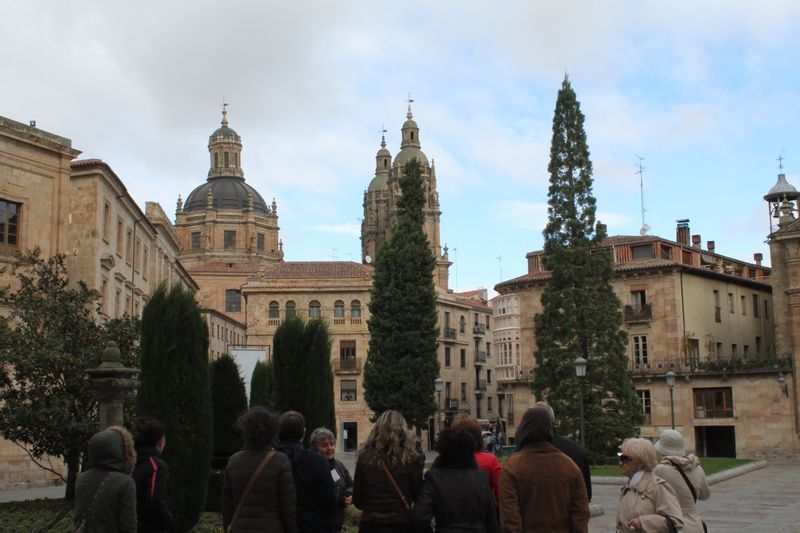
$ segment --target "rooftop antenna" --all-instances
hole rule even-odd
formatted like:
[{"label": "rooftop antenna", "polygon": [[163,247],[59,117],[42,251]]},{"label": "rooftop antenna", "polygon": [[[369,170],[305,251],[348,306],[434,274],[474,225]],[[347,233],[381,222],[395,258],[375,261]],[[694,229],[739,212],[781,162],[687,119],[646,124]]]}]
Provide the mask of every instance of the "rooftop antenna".
[{"label": "rooftop antenna", "polygon": [[645,214],[646,210],[644,204],[644,198],[643,175],[645,167],[643,165],[644,158],[642,156],[634,155],[638,160],[638,164],[637,171],[634,173],[640,176],[640,196],[641,208],[642,226],[640,230],[640,236],[646,236],[651,227],[645,223]]},{"label": "rooftop antenna", "polygon": [[337,252],[337,248],[331,248],[332,252],[330,256],[334,261],[337,260],[338,260],[336,253]]}]

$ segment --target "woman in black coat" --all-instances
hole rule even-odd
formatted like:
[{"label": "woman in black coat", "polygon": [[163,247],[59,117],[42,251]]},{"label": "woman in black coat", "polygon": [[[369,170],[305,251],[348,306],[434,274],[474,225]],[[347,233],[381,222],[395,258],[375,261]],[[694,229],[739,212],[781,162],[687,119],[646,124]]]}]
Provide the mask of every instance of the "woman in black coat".
[{"label": "woman in black coat", "polygon": [[430,530],[431,519],[435,518],[437,532],[458,533],[462,532],[479,533],[493,533],[498,531],[495,502],[487,473],[478,469],[473,453],[474,447],[473,437],[462,428],[447,428],[441,431],[437,444],[439,454],[432,467],[425,475],[421,492],[413,512],[415,531],[422,533]]}]

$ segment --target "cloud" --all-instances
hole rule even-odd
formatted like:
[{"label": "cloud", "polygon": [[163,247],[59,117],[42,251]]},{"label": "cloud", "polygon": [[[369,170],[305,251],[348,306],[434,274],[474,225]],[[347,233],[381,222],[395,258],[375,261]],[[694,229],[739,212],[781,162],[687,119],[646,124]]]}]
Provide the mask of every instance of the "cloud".
[{"label": "cloud", "polygon": [[325,224],[314,226],[311,228],[316,231],[320,231],[325,233],[342,234],[356,237],[360,236],[361,229],[359,225],[353,224]]}]

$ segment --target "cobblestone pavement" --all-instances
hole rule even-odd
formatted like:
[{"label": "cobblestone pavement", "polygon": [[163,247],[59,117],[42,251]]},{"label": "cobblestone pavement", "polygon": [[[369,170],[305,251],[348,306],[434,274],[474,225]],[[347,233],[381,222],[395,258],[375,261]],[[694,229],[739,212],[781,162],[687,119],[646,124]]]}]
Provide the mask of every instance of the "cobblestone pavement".
[{"label": "cobblestone pavement", "polygon": [[[753,533],[782,533],[787,532],[800,533],[800,463],[774,463],[764,468],[711,486],[711,496],[709,500],[698,502],[699,511],[710,532]],[[591,519],[589,526],[590,533],[614,533],[619,494],[619,487],[610,485],[593,485],[593,503],[601,504],[606,514]]]}]

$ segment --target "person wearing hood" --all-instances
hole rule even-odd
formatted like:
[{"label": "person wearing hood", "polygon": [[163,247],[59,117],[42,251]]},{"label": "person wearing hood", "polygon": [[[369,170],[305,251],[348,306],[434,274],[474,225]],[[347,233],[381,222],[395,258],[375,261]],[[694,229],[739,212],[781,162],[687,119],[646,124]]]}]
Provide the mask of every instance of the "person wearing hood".
[{"label": "person wearing hood", "polygon": [[684,437],[680,432],[670,429],[662,431],[660,438],[655,445],[655,449],[660,455],[661,459],[654,469],[654,474],[663,479],[672,486],[676,494],[682,510],[684,519],[683,533],[702,533],[706,530],[696,508],[696,501],[709,499],[710,492],[705,473],[699,462],[698,458],[693,454],[686,455]]},{"label": "person wearing hood", "polygon": [[119,426],[112,426],[93,435],[88,444],[88,468],[78,476],[76,484],[74,512],[74,525],[83,527],[83,531],[109,533],[137,533],[136,486],[131,474],[134,468],[136,458],[133,439],[127,430]]},{"label": "person wearing hood", "polygon": [[306,432],[304,416],[296,411],[287,411],[280,416],[278,423],[278,435],[279,441],[277,449],[287,455],[291,462],[295,488],[297,497],[296,501],[298,518],[297,523],[299,533],[318,533],[324,530],[320,517],[336,512],[338,505],[337,492],[327,459],[321,455],[306,449],[302,442]]},{"label": "person wearing hood", "polygon": [[529,408],[523,416],[515,438],[518,449],[505,463],[500,476],[500,512],[501,532],[507,533],[587,533],[590,515],[587,493],[581,471],[574,461],[553,446],[553,430],[549,412],[540,408]]}]

